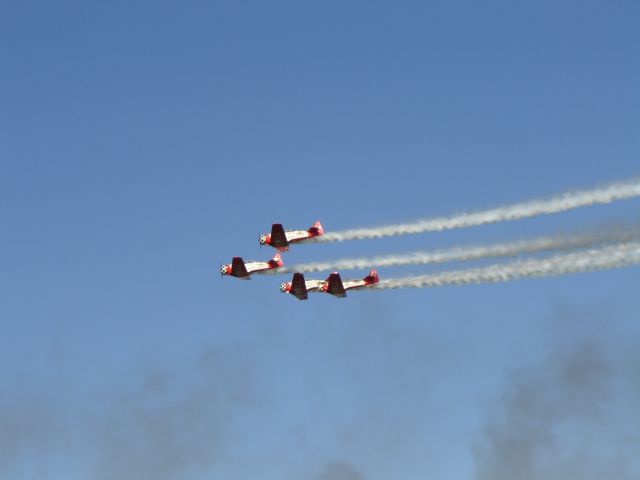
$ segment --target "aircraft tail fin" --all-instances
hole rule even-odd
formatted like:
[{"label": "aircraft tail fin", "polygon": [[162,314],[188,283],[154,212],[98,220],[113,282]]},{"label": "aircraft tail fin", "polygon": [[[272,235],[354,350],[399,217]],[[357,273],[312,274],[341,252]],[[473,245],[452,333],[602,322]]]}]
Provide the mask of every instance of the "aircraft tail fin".
[{"label": "aircraft tail fin", "polygon": [[280,252],[278,252],[273,256],[272,261],[272,263],[277,267],[279,267],[283,265],[282,257]]},{"label": "aircraft tail fin", "polygon": [[364,280],[367,285],[372,284],[378,283],[379,282],[379,278],[376,270],[375,269],[371,269],[367,276],[365,276],[363,280]]},{"label": "aircraft tail fin", "polygon": [[316,236],[324,234],[324,230],[319,220],[317,220],[307,231],[311,234]]}]

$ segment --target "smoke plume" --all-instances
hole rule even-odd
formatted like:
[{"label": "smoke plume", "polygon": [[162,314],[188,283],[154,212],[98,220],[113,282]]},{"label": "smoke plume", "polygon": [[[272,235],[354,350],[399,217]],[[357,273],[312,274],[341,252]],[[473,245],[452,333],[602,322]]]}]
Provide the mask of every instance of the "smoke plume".
[{"label": "smoke plume", "polygon": [[510,242],[484,246],[457,247],[449,249],[429,252],[423,251],[404,254],[381,256],[369,258],[347,258],[330,261],[299,264],[286,268],[278,269],[277,273],[308,272],[316,272],[332,270],[340,270],[391,267],[409,265],[435,264],[449,262],[475,260],[486,258],[514,256],[554,250],[570,250],[580,248],[587,248],[608,243],[620,243],[636,240],[640,237],[640,228],[636,227],[624,229],[605,230],[597,232],[573,235],[562,235]]},{"label": "smoke plume", "polygon": [[[635,347],[618,338],[614,345],[607,345],[600,327],[599,332],[592,334],[593,338],[572,339],[554,347],[548,357],[539,364],[512,370],[505,387],[487,413],[481,435],[473,450],[476,467],[475,480],[562,480],[567,479],[596,480],[605,479],[628,480],[640,478],[638,447],[640,443],[640,418],[636,413],[640,393],[636,379],[640,358]],[[575,330],[589,328],[584,317],[574,325]],[[572,337],[580,335],[573,330]]]},{"label": "smoke plume", "polygon": [[364,480],[364,477],[351,465],[345,462],[332,462],[324,466],[323,470],[318,474],[313,476],[310,480]]},{"label": "smoke plume", "polygon": [[566,193],[547,199],[529,201],[482,211],[437,218],[373,228],[361,228],[342,231],[330,232],[317,238],[317,242],[330,242],[363,239],[367,239],[453,229],[527,218],[539,215],[556,213],[596,204],[605,204],[613,201],[640,196],[640,180],[636,179],[631,181],[616,183],[597,188]]},{"label": "smoke plume", "polygon": [[383,280],[372,288],[377,289],[390,289],[412,287],[417,288],[476,283],[503,282],[523,278],[554,276],[588,271],[626,267],[640,263],[640,243],[635,242],[627,244],[616,245],[574,253],[559,255],[543,259],[536,259],[489,266],[480,268],[445,272],[435,274]]},{"label": "smoke plume", "polygon": [[66,468],[64,478],[163,480],[183,478],[219,467],[229,456],[228,443],[233,434],[233,419],[251,403],[254,395],[252,369],[248,360],[235,345],[231,347],[213,347],[203,352],[195,365],[174,371],[165,368],[135,376],[136,386],[107,385],[107,390],[94,395],[82,406],[71,410],[63,405],[53,405],[45,399],[32,398],[12,391],[13,400],[0,401],[0,478],[57,478],[54,472]]}]

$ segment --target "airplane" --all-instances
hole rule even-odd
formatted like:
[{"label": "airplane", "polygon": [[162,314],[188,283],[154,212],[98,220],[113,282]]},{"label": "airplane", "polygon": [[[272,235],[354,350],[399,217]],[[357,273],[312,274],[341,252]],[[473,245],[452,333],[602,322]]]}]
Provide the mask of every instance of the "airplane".
[{"label": "airplane", "polygon": [[280,287],[282,292],[289,293],[295,296],[300,300],[307,300],[309,291],[319,291],[322,286],[327,281],[321,280],[305,280],[303,273],[294,273],[293,277],[291,282],[283,282]]},{"label": "airplane", "polygon": [[272,259],[267,262],[250,261],[245,263],[241,257],[234,257],[231,264],[225,264],[221,266],[221,275],[227,275],[246,280],[250,279],[250,274],[257,272],[265,273],[270,270],[274,270],[284,265],[279,251]]},{"label": "airplane", "polygon": [[308,296],[307,292],[312,291],[327,293],[339,298],[346,297],[346,290],[363,288],[379,282],[379,278],[375,269],[373,269],[363,279],[349,280],[342,281],[340,275],[336,272],[332,272],[326,280],[305,280],[303,273],[295,273],[291,282],[283,282],[280,288],[282,292],[291,294],[300,300],[306,300]]},{"label": "airplane", "polygon": [[298,242],[323,235],[324,231],[320,221],[316,221],[313,226],[312,226],[306,230],[300,230],[284,231],[282,224],[272,224],[271,234],[261,234],[259,237],[259,241],[260,245],[269,245],[281,251],[287,251],[290,243]]}]

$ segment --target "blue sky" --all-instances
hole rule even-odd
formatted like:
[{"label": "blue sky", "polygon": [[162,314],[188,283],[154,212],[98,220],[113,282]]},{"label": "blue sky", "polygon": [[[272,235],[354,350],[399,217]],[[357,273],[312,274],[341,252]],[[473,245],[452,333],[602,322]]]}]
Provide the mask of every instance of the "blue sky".
[{"label": "blue sky", "polygon": [[[640,40],[637,2],[323,2],[6,2],[0,9],[1,100],[0,131],[0,261],[0,476],[13,479],[146,478],[367,478],[498,478],[516,458],[506,449],[488,448],[509,435],[496,427],[514,406],[504,399],[519,389],[518,372],[549,395],[538,398],[543,405],[560,406],[545,431],[571,452],[556,456],[528,438],[526,456],[532,477],[568,472],[557,460],[582,451],[593,471],[639,467],[617,459],[617,414],[627,412],[630,425],[640,426],[628,399],[640,394],[627,369],[640,364],[632,349],[638,334],[637,268],[504,284],[351,294],[344,300],[314,297],[303,303],[278,293],[282,277],[260,277],[247,282],[219,278],[219,265],[234,256],[260,260],[273,253],[258,247],[257,237],[275,222],[303,229],[319,218],[327,231],[389,223],[490,207],[637,176],[640,168]],[[287,263],[488,242],[637,221],[638,199],[541,218],[462,230],[397,238],[294,247],[284,258]],[[570,385],[542,375],[549,367],[584,360],[584,345],[595,347],[595,357],[619,387],[606,402],[619,412],[590,415],[604,384],[592,375],[578,404],[555,402]],[[611,433],[605,444],[576,446],[571,441],[599,430]],[[422,268],[379,270],[381,277],[431,270]]]}]

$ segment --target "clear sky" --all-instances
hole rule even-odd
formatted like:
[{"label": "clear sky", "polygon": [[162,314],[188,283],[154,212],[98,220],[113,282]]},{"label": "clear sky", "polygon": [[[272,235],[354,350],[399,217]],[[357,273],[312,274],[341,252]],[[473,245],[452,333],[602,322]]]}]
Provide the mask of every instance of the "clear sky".
[{"label": "clear sky", "polygon": [[[258,260],[270,258],[272,250],[258,247],[258,235],[279,221],[289,228],[306,228],[319,218],[327,231],[388,223],[485,208],[637,176],[640,172],[640,3],[633,1],[387,1],[304,2],[272,1],[2,2],[0,13],[0,475],[4,479],[439,479],[638,478],[640,382],[639,268],[491,285],[354,293],[343,299],[314,296],[304,303],[278,292],[283,276],[262,276],[247,282],[219,277],[219,265],[237,255]],[[638,221],[639,199],[499,225],[388,239],[296,246],[284,258],[286,263],[482,243]],[[382,278],[454,267],[444,266],[378,270]]]}]

